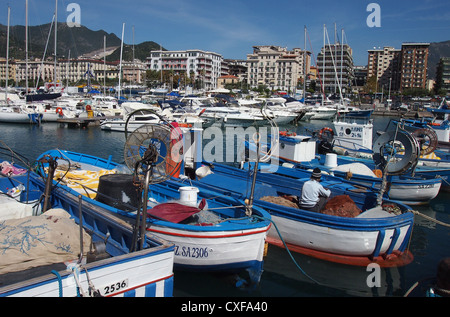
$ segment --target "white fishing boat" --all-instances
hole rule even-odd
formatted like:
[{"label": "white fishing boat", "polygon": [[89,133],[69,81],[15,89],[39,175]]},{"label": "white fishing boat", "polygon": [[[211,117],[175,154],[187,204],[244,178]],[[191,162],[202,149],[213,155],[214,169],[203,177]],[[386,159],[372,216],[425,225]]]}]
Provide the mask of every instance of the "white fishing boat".
[{"label": "white fishing boat", "polygon": [[[243,201],[228,198],[201,186],[194,188],[171,176],[177,177],[183,164],[177,162],[174,156],[180,152],[170,147],[180,145],[172,140],[180,140],[177,128],[160,125],[144,125],[131,133],[126,142],[124,151],[126,165],[133,174],[111,174],[100,177],[97,182],[97,187],[90,186],[91,190],[84,190],[85,186],[80,186],[80,180],[71,181],[72,174],[62,172],[66,185],[55,180],[56,186],[61,188],[69,195],[75,197],[82,193],[91,197],[84,199],[101,210],[117,215],[129,222],[141,227],[141,232],[148,231],[163,239],[175,243],[175,267],[186,270],[234,272],[244,270],[249,271],[252,281],[258,281],[262,272],[265,238],[270,226],[270,214],[257,207],[250,211]],[[69,162],[73,166],[78,164],[79,170],[72,171],[79,175],[87,175],[93,172],[119,170],[120,165],[110,160],[68,151],[54,150],[45,153],[41,156],[50,155]],[[136,177],[145,170],[145,180],[142,188],[143,194],[136,192]],[[147,198],[139,203],[142,196]],[[151,164],[152,169],[146,168]]]},{"label": "white fishing boat", "polygon": [[[173,295],[173,273],[174,245],[148,234],[141,248],[133,244],[134,227],[113,215],[103,212],[85,200],[69,196],[62,188],[50,188],[51,182],[46,182],[40,175],[7,162],[12,167],[8,169],[2,162],[2,175],[9,174],[0,178],[1,201],[0,216],[2,258],[0,260],[0,297],[112,297],[160,297]],[[37,164],[56,162],[50,157],[46,157]],[[7,155],[11,157],[8,150]]]}]

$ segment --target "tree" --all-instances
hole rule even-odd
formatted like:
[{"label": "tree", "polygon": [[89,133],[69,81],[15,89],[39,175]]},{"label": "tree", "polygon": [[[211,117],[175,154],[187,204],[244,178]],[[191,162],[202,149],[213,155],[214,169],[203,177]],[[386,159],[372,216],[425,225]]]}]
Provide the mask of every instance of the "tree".
[{"label": "tree", "polygon": [[368,78],[366,83],[363,88],[363,91],[367,93],[373,93],[377,91],[377,80],[376,76],[372,76]]}]

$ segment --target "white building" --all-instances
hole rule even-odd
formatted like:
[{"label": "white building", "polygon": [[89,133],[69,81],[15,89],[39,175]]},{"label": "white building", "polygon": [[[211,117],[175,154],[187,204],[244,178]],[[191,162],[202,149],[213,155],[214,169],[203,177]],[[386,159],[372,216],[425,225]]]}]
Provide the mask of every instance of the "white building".
[{"label": "white building", "polygon": [[310,73],[310,52],[306,52],[298,48],[294,48],[291,52],[282,47],[270,45],[271,46],[253,46],[253,53],[247,55],[247,70],[248,68],[247,81],[248,85],[252,87],[257,87],[260,85],[265,85],[275,90],[295,91],[295,89],[300,83],[304,76],[304,57],[306,54],[306,74]]},{"label": "white building", "polygon": [[186,76],[202,82],[204,88],[208,90],[217,88],[217,83],[218,79],[222,74],[222,63],[223,59],[222,55],[216,53],[199,50],[171,51],[164,51],[159,50],[155,51],[151,51],[149,57],[147,57],[147,69],[157,71],[172,71],[179,74],[185,73]]}]

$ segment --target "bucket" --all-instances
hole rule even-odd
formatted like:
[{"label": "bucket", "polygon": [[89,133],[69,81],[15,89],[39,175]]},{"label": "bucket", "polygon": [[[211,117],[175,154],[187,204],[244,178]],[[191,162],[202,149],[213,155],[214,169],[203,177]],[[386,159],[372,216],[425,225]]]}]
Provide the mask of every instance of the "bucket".
[{"label": "bucket", "polygon": [[180,202],[186,205],[197,207],[197,193],[199,192],[198,188],[186,186],[187,187],[181,187],[179,188],[180,196]]},{"label": "bucket", "polygon": [[327,153],[325,158],[325,162],[324,166],[330,168],[338,167],[337,166],[337,154],[333,153]]},{"label": "bucket", "polygon": [[207,176],[207,175],[214,174],[208,166],[203,166],[199,168],[194,172],[199,180]]}]

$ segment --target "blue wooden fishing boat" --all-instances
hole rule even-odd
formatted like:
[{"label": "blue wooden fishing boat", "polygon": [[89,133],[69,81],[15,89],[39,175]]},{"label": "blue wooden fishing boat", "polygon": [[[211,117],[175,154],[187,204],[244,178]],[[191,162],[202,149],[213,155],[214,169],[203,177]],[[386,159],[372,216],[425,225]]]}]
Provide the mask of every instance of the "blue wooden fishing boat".
[{"label": "blue wooden fishing boat", "polygon": [[[383,181],[382,174],[380,176],[381,167],[372,160],[365,159],[360,159],[353,161],[353,157],[349,157],[338,155],[334,153],[322,154],[316,154],[316,141],[312,139],[299,136],[280,136],[280,148],[278,156],[281,164],[285,163],[295,169],[311,170],[318,166],[321,170],[332,174],[336,177],[342,179],[349,179],[358,184],[380,189]],[[427,204],[438,195],[442,182],[442,178],[420,176],[422,175],[417,173],[414,177],[410,175],[390,175],[388,180],[389,184],[386,193],[390,199],[397,200],[409,205]],[[295,174],[293,170],[287,170],[280,168],[274,173]],[[246,142],[246,148],[254,152],[256,151],[254,143],[250,142]],[[351,165],[354,163],[358,163],[363,166]],[[378,170],[377,175],[372,171]]]},{"label": "blue wooden fishing boat", "polygon": [[299,196],[304,182],[310,178],[310,173],[298,170],[298,174],[303,173],[303,179],[289,173],[283,176],[275,173],[269,169],[279,167],[263,164],[259,165],[260,172],[257,173],[253,190],[250,183],[254,175],[252,168],[245,170],[226,165],[216,163],[212,164],[204,162],[209,172],[202,171],[200,180],[192,181],[192,185],[205,184],[224,195],[228,195],[241,199],[247,196],[249,192],[253,191],[253,205],[261,207],[269,211],[275,225],[269,230],[268,241],[273,244],[287,247],[291,250],[330,261],[354,265],[367,265],[373,261],[383,266],[395,266],[409,264],[412,260],[412,254],[407,250],[408,242],[410,238],[414,217],[407,206],[396,201],[384,200],[379,205],[377,195],[368,188],[364,188],[329,177],[323,176],[322,185],[330,189],[333,197],[347,195],[362,212],[355,217],[345,217],[308,211],[294,207],[290,204],[278,204],[269,197]]},{"label": "blue wooden fishing boat", "polygon": [[[121,296],[132,297],[160,297],[173,295],[173,276],[174,245],[151,234],[145,235],[141,248],[135,248],[132,243],[135,232],[133,227],[116,216],[98,208],[90,202],[73,195],[68,195],[66,190],[58,186],[49,187],[50,183],[32,171],[8,162],[9,168],[3,165],[0,180],[1,201],[0,216],[1,235],[0,246],[2,253],[0,261],[0,296],[25,297]],[[41,157],[46,163],[54,164],[50,157]]]},{"label": "blue wooden fishing boat", "polygon": [[[175,267],[182,270],[228,272],[249,271],[251,282],[258,282],[262,271],[266,235],[271,225],[270,214],[262,208],[256,207],[249,209],[243,200],[218,194],[209,187],[198,184],[194,187],[172,179],[168,179],[162,182],[149,184],[147,199],[143,200],[149,208],[142,208],[141,214],[147,213],[146,222],[140,221],[140,225],[146,227],[146,231],[175,244]],[[61,173],[66,185],[54,179],[54,187],[60,189],[68,197],[74,198],[83,193],[88,195],[82,199],[96,208],[95,210],[119,216],[127,222],[138,225],[139,203],[141,195],[145,197],[145,187],[143,195],[134,193],[136,180],[127,167],[110,160],[75,152],[60,150],[52,150],[42,154],[40,158],[49,155],[78,168],[74,171],[86,176],[99,171],[116,171],[127,170],[128,174],[111,174],[100,177],[98,181],[98,191],[82,185],[82,179],[75,177],[74,186],[70,186],[69,174]],[[103,191],[106,187],[108,192]]]}]

